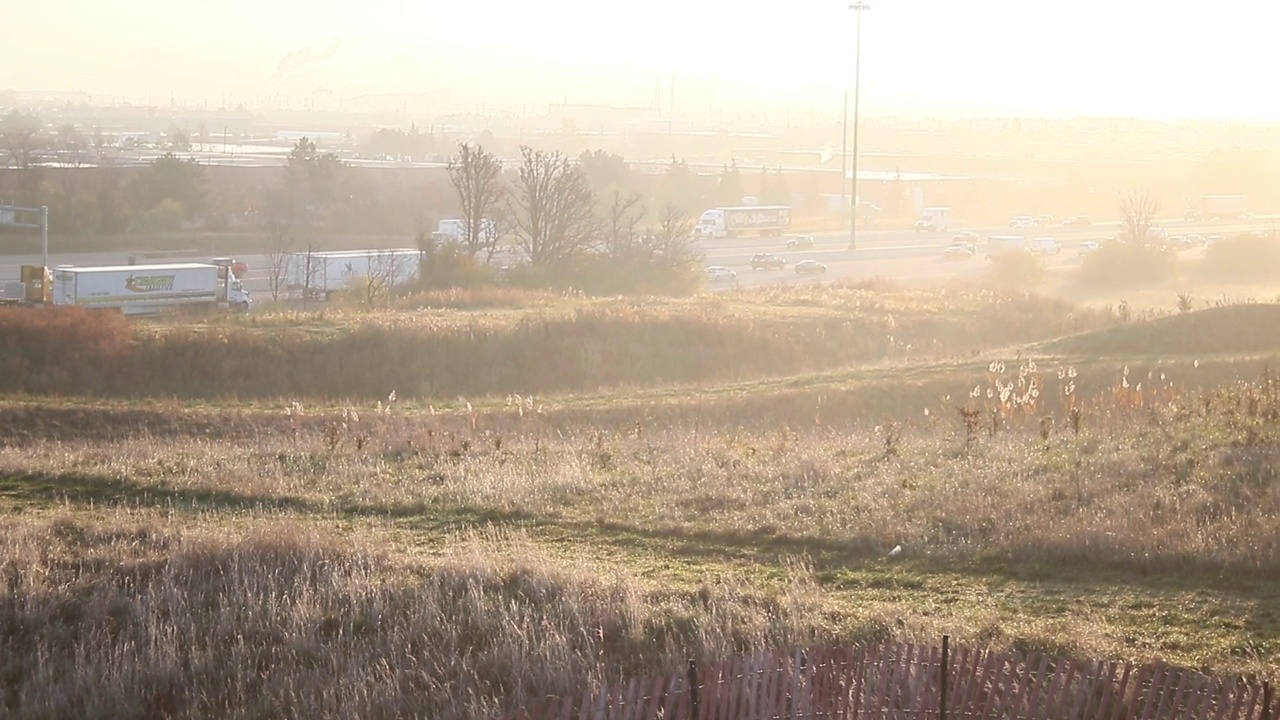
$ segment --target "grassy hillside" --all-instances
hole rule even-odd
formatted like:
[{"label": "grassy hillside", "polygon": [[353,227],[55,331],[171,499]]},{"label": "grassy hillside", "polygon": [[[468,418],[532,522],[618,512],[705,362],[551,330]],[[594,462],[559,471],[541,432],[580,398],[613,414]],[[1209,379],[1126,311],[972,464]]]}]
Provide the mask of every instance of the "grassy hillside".
[{"label": "grassy hillside", "polygon": [[[63,363],[57,377],[86,395],[43,395],[35,385],[0,399],[0,542],[0,714],[15,717],[483,716],[542,696],[765,647],[883,641],[935,642],[945,633],[960,645],[1101,659],[1157,660],[1218,673],[1280,678],[1280,386],[1256,354],[1175,355],[1125,349],[1125,332],[1194,325],[1202,313],[1120,326],[1108,315],[1023,297],[842,291],[753,294],[646,304],[549,298],[538,306],[358,316],[274,316],[122,327],[69,316],[53,343],[43,322],[8,325],[34,333],[23,357],[50,362],[71,343],[104,362],[181,346],[186,365],[137,376],[132,392],[97,384],[94,363]],[[229,373],[191,382],[202,391],[164,400],[181,368],[213,370],[216,345],[260,353],[274,342],[327,364],[338,349],[372,360],[366,394],[326,392],[336,373],[256,398],[222,397]],[[439,354],[413,371],[477,382],[489,361],[514,378],[542,378],[547,392],[388,395],[400,347]],[[607,361],[585,378],[582,366],[527,372],[489,347],[529,353],[513,337],[539,348],[595,346]],[[1070,344],[1106,335],[1120,348],[1098,358]],[[889,324],[909,348],[854,341]],[[237,367],[267,368],[283,355],[246,355]],[[1246,336],[1260,319],[1233,323]]]},{"label": "grassy hillside", "polygon": [[572,300],[513,309],[429,310],[375,314],[280,314],[136,326],[118,317],[67,308],[40,312],[0,308],[0,342],[12,350],[0,358],[0,391],[44,394],[197,398],[378,398],[393,390],[402,397],[437,400],[466,397],[588,392],[608,388],[733,381],[795,374],[890,360],[970,356],[984,348],[1017,344],[1105,326],[1113,321],[1108,315],[1026,295],[1007,295],[976,290],[875,292],[854,288],[825,290],[809,288],[674,301]]},{"label": "grassy hillside", "polygon": [[1138,323],[1095,330],[1047,342],[1037,347],[1045,353],[1089,357],[1141,356],[1230,355],[1273,353],[1280,350],[1280,304],[1237,304],[1210,308],[1194,312],[1157,318]]}]

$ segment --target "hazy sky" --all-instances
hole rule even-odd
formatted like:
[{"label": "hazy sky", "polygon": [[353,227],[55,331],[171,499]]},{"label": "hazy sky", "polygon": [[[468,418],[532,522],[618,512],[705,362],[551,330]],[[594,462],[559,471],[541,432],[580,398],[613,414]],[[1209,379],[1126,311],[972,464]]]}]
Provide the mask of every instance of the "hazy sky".
[{"label": "hazy sky", "polygon": [[[853,15],[845,0],[658,0],[607,3],[596,0],[306,0],[12,0],[5,12],[8,31],[0,49],[0,88],[82,90],[105,96],[206,99],[216,103],[226,92],[242,99],[282,92],[297,98],[323,88],[345,97],[366,92],[422,91],[451,86],[462,98],[520,97],[533,108],[553,99],[622,104],[652,100],[655,77],[676,74],[677,105],[689,107],[747,103],[781,112],[785,104],[838,111],[841,92],[853,82]],[[861,93],[865,114],[1020,115],[1134,115],[1169,119],[1206,117],[1280,120],[1280,97],[1273,91],[1274,35],[1280,23],[1280,4],[1261,0],[1217,0],[1193,5],[1179,0],[873,0],[863,17]],[[311,61],[276,74],[288,55]]]}]

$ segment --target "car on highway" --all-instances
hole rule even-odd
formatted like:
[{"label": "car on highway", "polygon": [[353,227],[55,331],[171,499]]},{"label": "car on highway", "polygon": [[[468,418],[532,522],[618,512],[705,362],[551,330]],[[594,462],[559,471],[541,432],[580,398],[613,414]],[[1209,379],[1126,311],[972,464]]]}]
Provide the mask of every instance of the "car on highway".
[{"label": "car on highway", "polygon": [[785,246],[790,249],[802,249],[814,247],[814,238],[808,234],[803,236],[798,236],[788,239]]},{"label": "car on highway", "polygon": [[1079,257],[1083,257],[1098,250],[1100,247],[1100,243],[1093,241],[1084,241],[1077,244],[1077,254]]},{"label": "car on highway", "polygon": [[751,268],[754,270],[780,270],[785,268],[786,264],[786,260],[778,256],[764,253],[756,253],[751,260]]},{"label": "car on highway", "polygon": [[1209,235],[1204,238],[1206,247],[1210,246],[1224,239],[1224,235],[1213,234],[1215,235]]},{"label": "car on highway", "polygon": [[1009,225],[1010,229],[1025,229],[1033,227],[1035,224],[1035,220],[1030,216],[1016,216],[1010,220]]},{"label": "car on highway", "polygon": [[1065,219],[1060,223],[1064,227],[1088,227],[1093,225],[1091,218],[1084,216],[1073,216]]},{"label": "car on highway", "polygon": [[1205,247],[1207,244],[1206,238],[1202,235],[1196,234],[1190,234],[1186,236],[1190,245],[1194,247]]},{"label": "car on highway", "polygon": [[944,259],[955,260],[961,260],[970,259],[977,254],[977,248],[975,244],[964,241],[955,241],[951,245],[944,249],[943,254]]},{"label": "car on highway", "polygon": [[797,263],[794,267],[794,271],[798,274],[821,274],[826,272],[828,268],[826,264],[813,260],[804,260]]},{"label": "car on highway", "polygon": [[1251,212],[1243,212],[1238,217],[1239,220],[1256,220],[1257,218],[1255,214]]},{"label": "car on highway", "polygon": [[1035,225],[1046,226],[1054,224],[1054,216],[1050,214],[1041,214],[1032,219]]},{"label": "car on highway", "polygon": [[981,236],[977,233],[973,231],[963,231],[953,236],[953,243],[960,242],[975,244],[978,242]]},{"label": "car on highway", "polygon": [[1187,235],[1170,235],[1161,244],[1162,247],[1169,248],[1176,250],[1185,250],[1195,246]]},{"label": "car on highway", "polygon": [[705,271],[709,280],[713,282],[726,282],[735,280],[737,276],[736,272],[729,268],[724,266],[708,266]]}]

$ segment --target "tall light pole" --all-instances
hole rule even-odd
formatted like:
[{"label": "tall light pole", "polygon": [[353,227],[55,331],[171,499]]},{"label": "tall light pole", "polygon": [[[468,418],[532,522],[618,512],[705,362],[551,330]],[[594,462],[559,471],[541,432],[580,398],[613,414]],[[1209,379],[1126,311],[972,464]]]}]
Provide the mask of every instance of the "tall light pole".
[{"label": "tall light pole", "polygon": [[845,179],[848,171],[848,128],[849,92],[847,89],[843,95],[843,117],[841,126],[842,132],[840,190],[840,203],[839,208],[842,213],[846,198],[847,187],[845,183]]},{"label": "tall light pole", "polygon": [[860,57],[861,14],[865,10],[869,10],[870,6],[860,0],[854,0],[848,7],[856,13],[855,48],[855,64],[853,126],[852,154],[851,203],[849,250],[856,250],[856,235],[858,200],[857,191],[858,153]]}]

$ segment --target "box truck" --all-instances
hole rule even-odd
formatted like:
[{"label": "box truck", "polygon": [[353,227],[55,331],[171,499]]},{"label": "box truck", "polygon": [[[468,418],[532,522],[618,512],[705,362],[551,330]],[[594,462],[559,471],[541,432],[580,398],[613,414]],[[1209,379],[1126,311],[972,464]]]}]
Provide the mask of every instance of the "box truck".
[{"label": "box truck", "polygon": [[185,307],[222,307],[245,312],[251,307],[251,297],[228,266],[198,263],[175,263],[171,264],[109,266],[58,266],[48,273],[47,293],[42,281],[36,279],[37,273],[23,271],[29,282],[27,300],[34,303],[118,309],[129,315],[154,314]]},{"label": "box truck", "polygon": [[415,248],[305,252],[293,254],[288,260],[288,288],[312,298],[330,299],[337,292],[371,287],[369,283],[375,283],[379,289],[389,289],[412,282],[418,278],[421,251]]},{"label": "box truck", "polygon": [[921,216],[915,224],[915,232],[944,232],[950,229],[951,223],[951,209],[947,207],[932,207],[923,209]]},{"label": "box truck", "polygon": [[755,233],[761,235],[781,235],[791,225],[791,208],[787,206],[741,206],[708,209],[701,214],[694,228],[694,236],[700,238],[716,238],[737,237],[744,234]]}]

